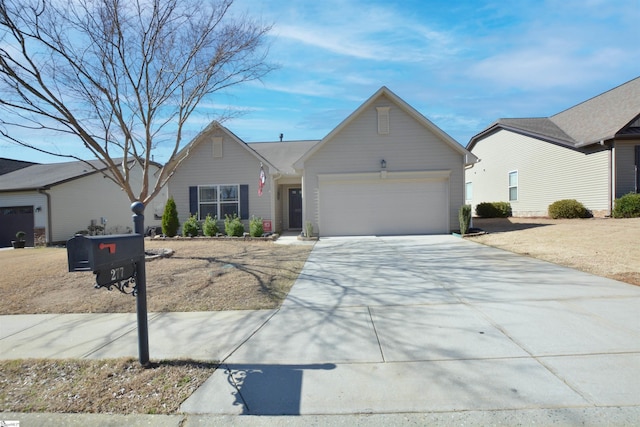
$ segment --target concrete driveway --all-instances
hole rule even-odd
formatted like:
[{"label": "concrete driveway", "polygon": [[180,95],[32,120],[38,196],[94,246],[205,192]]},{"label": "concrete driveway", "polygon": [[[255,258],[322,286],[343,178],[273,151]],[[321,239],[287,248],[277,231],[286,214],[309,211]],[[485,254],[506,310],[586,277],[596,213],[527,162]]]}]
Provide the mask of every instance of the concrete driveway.
[{"label": "concrete driveway", "polygon": [[640,288],[448,236],[327,238],[317,242],[300,276],[279,312],[228,357],[223,366],[180,407],[188,414],[242,414],[265,415],[443,413],[454,424],[474,414],[472,423],[525,422],[572,424],[638,424],[640,414]]}]

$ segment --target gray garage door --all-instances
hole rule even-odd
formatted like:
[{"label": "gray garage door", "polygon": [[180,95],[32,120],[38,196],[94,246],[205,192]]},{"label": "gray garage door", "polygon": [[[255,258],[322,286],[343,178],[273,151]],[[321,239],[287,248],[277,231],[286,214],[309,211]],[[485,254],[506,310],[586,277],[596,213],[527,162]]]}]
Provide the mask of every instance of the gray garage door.
[{"label": "gray garage door", "polygon": [[374,179],[358,181],[340,181],[324,182],[320,183],[319,212],[320,236],[376,235],[440,234],[449,232],[448,215],[448,179],[438,179],[415,181]]}]

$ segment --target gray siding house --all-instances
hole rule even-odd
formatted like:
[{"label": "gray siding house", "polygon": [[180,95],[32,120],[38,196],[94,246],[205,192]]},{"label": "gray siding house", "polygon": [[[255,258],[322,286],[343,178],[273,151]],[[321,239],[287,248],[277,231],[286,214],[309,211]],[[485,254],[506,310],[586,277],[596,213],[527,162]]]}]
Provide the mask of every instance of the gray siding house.
[{"label": "gray siding house", "polygon": [[202,220],[209,214],[224,220],[224,215],[236,213],[245,221],[254,216],[267,221],[273,231],[302,230],[308,223],[319,236],[352,235],[435,234],[458,228],[457,213],[464,200],[464,168],[475,162],[476,157],[388,89],[382,87],[322,140],[310,141],[285,141],[246,144],[226,128],[215,122],[208,126],[177,155],[180,165],[168,184],[170,196],[174,197],[182,224],[192,213]]},{"label": "gray siding house", "polygon": [[[88,161],[95,169],[86,163],[79,161],[49,164],[31,164],[0,176],[0,247],[11,246],[11,240],[15,240],[15,232],[25,231],[28,246],[33,246],[35,242],[47,244],[64,242],[73,236],[77,231],[85,229],[93,222],[106,227],[106,231],[111,234],[126,232],[133,228],[132,219],[131,204],[125,192],[102,174],[107,170],[98,160]],[[159,225],[166,199],[166,193],[161,193],[147,208],[145,214],[145,226]],[[135,187],[140,185],[141,175],[139,167],[132,170],[131,183]],[[154,165],[157,171],[159,165]]]},{"label": "gray siding house", "polygon": [[640,77],[548,118],[501,119],[470,139],[467,149],[480,159],[479,163],[466,171],[466,202],[475,206],[480,202],[509,201],[515,216],[547,216],[548,205],[560,199],[577,199],[597,216],[611,215],[614,200],[630,192],[638,193],[640,185]]}]

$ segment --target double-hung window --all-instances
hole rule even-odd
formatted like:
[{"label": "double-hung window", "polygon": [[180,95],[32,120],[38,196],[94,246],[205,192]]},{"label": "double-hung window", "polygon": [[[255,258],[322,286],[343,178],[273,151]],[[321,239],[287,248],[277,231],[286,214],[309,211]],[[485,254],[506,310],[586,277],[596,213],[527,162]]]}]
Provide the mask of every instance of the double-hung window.
[{"label": "double-hung window", "polygon": [[509,184],[508,188],[509,194],[509,201],[517,201],[518,199],[518,171],[511,171],[513,172],[509,172],[508,178],[509,180]]},{"label": "double-hung window", "polygon": [[240,216],[240,210],[239,185],[215,185],[211,186],[198,186],[198,215],[200,220],[204,220],[207,215],[216,216],[220,219],[224,219],[226,215],[236,215]]}]

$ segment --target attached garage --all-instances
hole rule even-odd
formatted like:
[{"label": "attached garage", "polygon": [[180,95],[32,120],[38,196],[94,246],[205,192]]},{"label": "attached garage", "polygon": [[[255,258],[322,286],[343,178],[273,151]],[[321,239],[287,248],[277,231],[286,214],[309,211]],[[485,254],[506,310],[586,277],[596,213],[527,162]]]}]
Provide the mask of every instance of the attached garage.
[{"label": "attached garage", "polygon": [[305,154],[293,166],[302,172],[303,221],[305,232],[313,226],[313,233],[319,236],[448,234],[459,227],[459,211],[465,200],[464,169],[472,167],[479,160],[434,124],[384,86]]},{"label": "attached garage", "polygon": [[449,171],[393,172],[382,171],[378,173],[319,175],[319,231],[321,236],[437,234],[446,233],[450,230],[449,217]]}]

